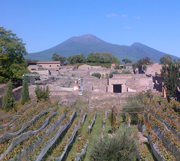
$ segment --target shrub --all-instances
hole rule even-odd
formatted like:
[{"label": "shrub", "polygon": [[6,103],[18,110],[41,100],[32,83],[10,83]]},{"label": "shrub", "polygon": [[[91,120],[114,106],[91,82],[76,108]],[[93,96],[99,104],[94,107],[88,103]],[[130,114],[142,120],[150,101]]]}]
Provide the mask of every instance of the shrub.
[{"label": "shrub", "polygon": [[147,66],[144,64],[142,67],[145,72],[147,70]]},{"label": "shrub", "polygon": [[24,78],[23,85],[21,93],[22,97],[21,103],[24,105],[26,102],[30,101],[29,90],[28,85],[27,78],[25,75]]},{"label": "shrub", "polygon": [[13,94],[13,88],[11,80],[9,80],[9,82],[7,84],[7,88],[2,98],[2,107],[6,112],[13,108],[13,106],[15,102],[15,100]]},{"label": "shrub", "polygon": [[115,111],[115,107],[113,107],[111,113],[112,114],[108,116],[110,117],[108,117],[111,123],[112,132],[113,131],[115,131],[116,117]]},{"label": "shrub", "polygon": [[99,73],[93,73],[92,76],[94,76],[100,79],[101,78],[101,74]]},{"label": "shrub", "polygon": [[41,101],[43,99],[44,100],[48,100],[50,96],[50,93],[48,85],[46,88],[47,89],[37,86],[35,90],[36,98],[37,96],[38,101]]},{"label": "shrub", "polygon": [[131,71],[127,70],[124,70],[123,72],[122,70],[122,74],[132,74]]},{"label": "shrub", "polygon": [[129,128],[125,129],[127,128],[124,127],[120,129],[120,130],[117,134],[112,137],[110,137],[107,135],[104,136],[104,138],[95,138],[92,145],[94,145],[93,146],[90,152],[90,156],[91,160],[98,161],[115,161],[122,160],[120,161],[131,160],[136,160],[138,153],[136,143],[133,136],[132,135],[132,130]]},{"label": "shrub", "polygon": [[114,71],[110,72],[109,78],[112,78],[113,76],[113,74],[121,74],[117,71]]}]

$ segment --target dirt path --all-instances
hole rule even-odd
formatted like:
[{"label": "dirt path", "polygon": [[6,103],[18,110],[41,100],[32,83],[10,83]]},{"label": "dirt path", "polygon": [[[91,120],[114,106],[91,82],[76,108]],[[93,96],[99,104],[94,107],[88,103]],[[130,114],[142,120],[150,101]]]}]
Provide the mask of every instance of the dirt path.
[{"label": "dirt path", "polygon": [[148,142],[148,139],[141,133],[143,132],[138,132],[138,137],[139,135],[140,142]]}]

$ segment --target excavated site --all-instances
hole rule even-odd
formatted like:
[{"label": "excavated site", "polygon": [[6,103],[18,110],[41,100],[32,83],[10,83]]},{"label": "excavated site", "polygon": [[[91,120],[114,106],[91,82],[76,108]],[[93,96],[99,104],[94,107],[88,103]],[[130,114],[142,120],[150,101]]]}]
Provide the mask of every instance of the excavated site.
[{"label": "excavated site", "polygon": [[[138,152],[139,150],[138,161],[142,158],[146,160],[165,160],[166,157],[172,158],[172,160],[179,160],[180,158],[178,146],[172,138],[176,138],[176,142],[179,143],[180,139],[179,130],[180,132],[179,118],[179,114],[171,109],[175,106],[180,107],[180,103],[174,100],[170,105],[161,97],[164,91],[162,84],[162,78],[157,75],[152,68],[158,69],[155,63],[155,67],[150,66],[146,73],[135,73],[131,67],[127,67],[132,74],[114,74],[112,78],[108,78],[110,74],[115,69],[100,68],[91,68],[85,65],[77,69],[71,68],[67,68],[59,70],[59,75],[44,75],[28,76],[29,86],[29,93],[32,100],[24,105],[19,102],[16,103],[13,111],[5,112],[0,108],[0,160],[21,161],[31,160],[36,161],[45,160],[49,161],[53,160],[58,161],[64,160],[71,161],[89,161],[91,148],[93,147],[92,141],[95,136],[102,137],[106,135],[113,137],[112,130],[121,128],[122,126],[129,127],[131,126],[137,134]],[[144,93],[150,90],[155,97],[151,99],[145,98],[143,106],[133,107],[124,106],[128,102],[127,97],[140,93]],[[37,85],[44,88],[48,86],[50,91],[50,100],[43,102],[37,102],[34,91]],[[21,86],[13,90],[16,101],[20,100]],[[112,129],[111,115],[115,114],[115,127]],[[101,73],[100,79],[90,75],[94,73]],[[1,85],[0,91],[3,93],[6,89],[6,85]],[[116,70],[120,73],[126,69]],[[149,127],[149,131],[145,130]]]}]

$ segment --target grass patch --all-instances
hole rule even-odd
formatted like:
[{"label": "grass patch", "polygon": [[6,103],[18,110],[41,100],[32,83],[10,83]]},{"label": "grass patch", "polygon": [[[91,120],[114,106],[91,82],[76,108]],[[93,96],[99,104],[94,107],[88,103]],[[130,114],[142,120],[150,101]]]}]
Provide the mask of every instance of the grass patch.
[{"label": "grass patch", "polygon": [[150,153],[149,153],[147,157],[149,161],[154,161],[152,160],[156,161],[157,161],[157,160],[153,154],[150,146],[149,142],[144,142],[143,145],[147,147]]},{"label": "grass patch", "polygon": [[78,101],[76,104],[77,107],[79,108],[84,107],[88,107],[89,104],[88,101]]},{"label": "grass patch", "polygon": [[[75,141],[72,146],[71,144],[72,147],[71,150],[70,150],[66,160],[71,160],[71,155],[76,153],[76,144],[78,141],[78,135],[75,139]],[[81,133],[84,133],[88,131],[88,122],[90,115],[87,115],[84,123],[82,129]]]},{"label": "grass patch", "polygon": [[111,123],[109,119],[110,114],[111,115],[110,112],[107,116],[105,127],[104,135],[105,134],[107,134],[111,129]]},{"label": "grass patch", "polygon": [[101,132],[102,120],[102,114],[97,114],[97,119],[96,117],[95,123],[93,127],[92,131],[88,138],[89,140],[89,142],[86,154],[84,161],[89,161],[90,159],[90,153],[91,147],[94,145],[91,144],[95,136],[100,136]]}]

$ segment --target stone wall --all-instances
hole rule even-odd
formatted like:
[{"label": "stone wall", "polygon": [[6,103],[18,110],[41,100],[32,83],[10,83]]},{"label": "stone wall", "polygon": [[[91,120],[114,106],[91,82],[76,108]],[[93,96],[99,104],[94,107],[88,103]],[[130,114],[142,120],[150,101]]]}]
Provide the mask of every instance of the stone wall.
[{"label": "stone wall", "polygon": [[158,63],[154,63],[151,65],[147,65],[147,71],[146,69],[145,74],[151,74],[153,76],[157,75],[155,74],[157,73],[158,74],[162,73],[159,71],[162,69],[162,65],[161,65]]}]

